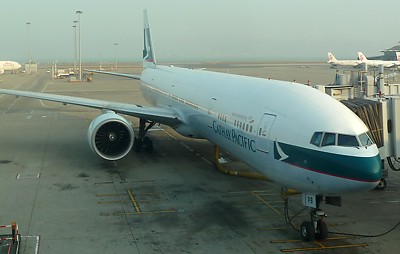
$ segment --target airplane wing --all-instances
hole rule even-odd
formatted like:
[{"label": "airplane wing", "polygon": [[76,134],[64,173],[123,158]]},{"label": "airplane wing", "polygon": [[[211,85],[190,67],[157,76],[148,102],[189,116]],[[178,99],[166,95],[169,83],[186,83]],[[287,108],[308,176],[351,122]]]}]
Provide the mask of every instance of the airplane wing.
[{"label": "airplane wing", "polygon": [[121,73],[111,72],[95,70],[88,69],[84,69],[84,71],[97,73],[111,75],[123,77],[139,80],[140,80],[140,75],[129,74]]},{"label": "airplane wing", "polygon": [[44,100],[49,101],[58,102],[62,103],[66,105],[69,104],[81,106],[103,110],[111,110],[120,113],[144,119],[171,126],[177,125],[181,123],[178,113],[171,109],[167,108],[160,108],[124,103],[113,102],[107,101],[99,100],[76,97],[44,93],[37,92],[23,91],[4,89],[0,89],[0,94],[5,94],[17,96]]}]

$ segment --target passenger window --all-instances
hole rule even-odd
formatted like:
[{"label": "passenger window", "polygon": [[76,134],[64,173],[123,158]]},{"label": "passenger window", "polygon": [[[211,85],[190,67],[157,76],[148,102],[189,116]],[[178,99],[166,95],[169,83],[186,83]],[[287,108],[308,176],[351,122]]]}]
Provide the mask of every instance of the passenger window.
[{"label": "passenger window", "polygon": [[320,146],[321,141],[322,137],[322,134],[324,133],[320,132],[315,132],[312,137],[310,143],[317,146]]},{"label": "passenger window", "polygon": [[356,136],[346,135],[342,134],[338,134],[338,146],[354,147],[358,147],[359,145],[358,141],[357,140]]},{"label": "passenger window", "polygon": [[374,144],[374,143],[370,138],[367,133],[364,133],[360,135],[359,138],[360,142],[362,146],[368,146]]},{"label": "passenger window", "polygon": [[323,137],[322,143],[321,146],[326,146],[335,145],[336,141],[336,134],[334,133],[325,133]]}]

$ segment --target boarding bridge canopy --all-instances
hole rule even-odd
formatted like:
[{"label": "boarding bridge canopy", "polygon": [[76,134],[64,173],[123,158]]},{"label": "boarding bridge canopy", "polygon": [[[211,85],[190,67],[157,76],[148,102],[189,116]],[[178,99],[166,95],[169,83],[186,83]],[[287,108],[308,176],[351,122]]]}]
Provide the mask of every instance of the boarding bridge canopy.
[{"label": "boarding bridge canopy", "polygon": [[362,121],[366,124],[370,131],[371,137],[380,149],[383,145],[383,133],[382,110],[382,104],[379,102],[361,98],[352,98],[354,99],[342,100],[341,102],[354,112]]}]

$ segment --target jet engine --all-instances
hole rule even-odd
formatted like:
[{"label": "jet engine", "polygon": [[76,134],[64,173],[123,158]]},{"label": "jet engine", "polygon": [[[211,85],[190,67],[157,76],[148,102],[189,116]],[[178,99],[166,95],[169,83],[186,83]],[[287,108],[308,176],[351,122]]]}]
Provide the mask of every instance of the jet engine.
[{"label": "jet engine", "polygon": [[92,150],[103,159],[114,161],[123,158],[131,149],[133,145],[134,139],[134,133],[133,129],[131,125],[126,119],[112,111],[109,111],[95,118],[91,123],[88,130],[88,138],[89,144]]},{"label": "jet engine", "polygon": [[3,74],[4,73],[4,69],[0,69],[0,74]]}]

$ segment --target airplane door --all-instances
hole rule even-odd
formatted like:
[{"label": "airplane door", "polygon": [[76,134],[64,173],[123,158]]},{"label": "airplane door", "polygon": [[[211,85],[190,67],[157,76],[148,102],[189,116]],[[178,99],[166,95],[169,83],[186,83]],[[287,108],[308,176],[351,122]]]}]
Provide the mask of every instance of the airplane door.
[{"label": "airplane door", "polygon": [[264,114],[261,120],[259,127],[257,131],[257,135],[259,139],[257,143],[257,150],[265,153],[269,153],[269,144],[268,140],[270,136],[270,132],[274,122],[276,118],[276,115],[265,113],[267,114]]}]

